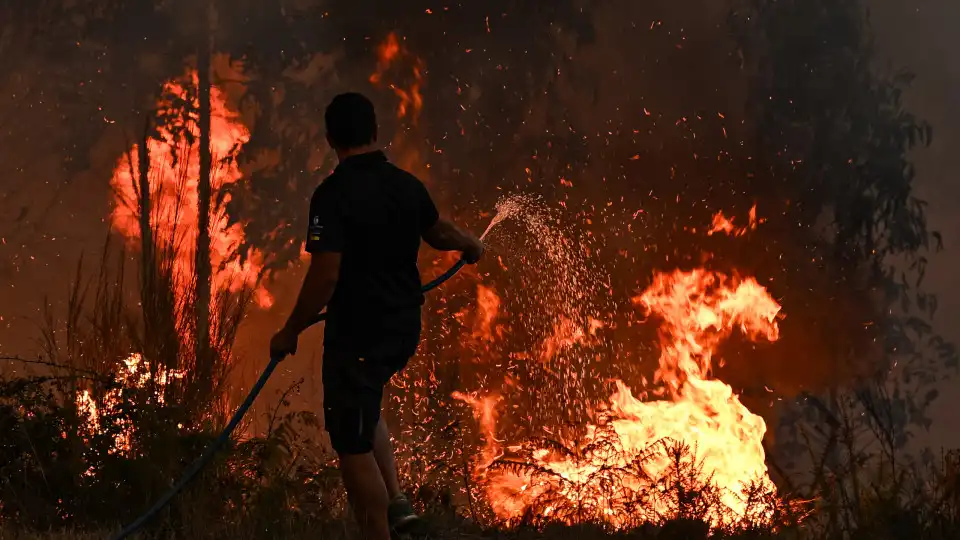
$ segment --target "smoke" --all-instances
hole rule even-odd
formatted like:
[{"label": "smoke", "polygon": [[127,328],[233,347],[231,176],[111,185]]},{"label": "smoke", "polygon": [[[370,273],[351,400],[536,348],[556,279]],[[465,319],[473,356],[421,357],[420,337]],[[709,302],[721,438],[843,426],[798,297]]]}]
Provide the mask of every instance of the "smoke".
[{"label": "smoke", "polygon": [[[289,308],[299,284],[298,249],[308,194],[331,165],[320,130],[322,108],[333,94],[352,87],[370,93],[377,103],[392,157],[417,157],[418,167],[445,212],[478,229],[502,193],[536,193],[557,210],[571,237],[588,240],[594,263],[604,267],[614,299],[604,337],[618,349],[618,364],[608,368],[630,382],[654,369],[645,361],[653,331],[633,324],[622,303],[645,286],[654,270],[701,264],[705,248],[725,254],[716,265],[741,267],[746,274],[766,269],[754,257],[689,230],[707,227],[716,210],[744,219],[755,195],[741,162],[725,158],[753,145],[746,105],[749,77],[726,26],[727,5],[715,2],[556,1],[541,5],[503,0],[447,8],[416,2],[325,3],[309,0],[268,3],[246,0],[217,9],[215,43],[244,63],[219,72],[223,80],[244,75],[270,84],[226,85],[260,148],[243,156],[248,187],[232,201],[232,216],[245,222],[248,239],[277,256],[269,286],[278,299],[273,310],[252,313],[240,337],[240,380],[249,381],[258,373],[269,336]],[[162,12],[133,14],[122,31],[79,43],[65,62],[36,49],[0,78],[0,90],[12,99],[0,108],[0,278],[0,352],[29,354],[43,303],[40,290],[62,307],[72,266],[83,252],[93,261],[107,236],[108,180],[116,160],[137,133],[162,81],[181,71],[199,31],[194,2],[168,2]],[[896,65],[914,66],[920,75],[911,104],[937,128],[933,150],[918,155],[921,193],[937,194],[929,216],[935,229],[959,229],[945,193],[956,160],[950,143],[960,137],[951,89],[960,84],[958,69],[943,60],[951,48],[933,40],[946,35],[951,3],[928,0],[918,16],[893,1],[873,2],[882,48]],[[788,392],[829,381],[834,374],[823,330],[807,324],[821,310],[856,312],[856,304],[839,308],[822,298],[806,299],[807,290],[777,290],[787,315],[781,345],[754,353],[732,350],[727,374],[736,386],[760,393],[757,382]],[[392,118],[395,94],[367,82],[376,62],[374,48],[389,31],[396,31],[408,50],[424,61],[424,109],[416,127]],[[491,269],[483,280],[503,291],[519,290],[524,277],[518,261],[507,261],[510,271]],[[315,363],[287,364],[277,386],[317,373]],[[947,289],[946,260],[931,269],[931,287]],[[957,313],[957,299],[945,296],[942,310]],[[511,248],[495,235],[493,248],[506,254]],[[316,330],[303,339],[315,349],[320,339]],[[290,69],[288,58],[303,54],[307,60]],[[705,185],[711,197],[686,197]],[[831,286],[829,275],[809,287]],[[943,32],[918,31],[929,23]],[[775,360],[758,361],[757,353]]]},{"label": "smoke", "polygon": [[[890,69],[905,67],[917,75],[910,90],[905,95],[906,107],[931,122],[934,130],[933,141],[929,148],[916,152],[913,157],[917,172],[914,184],[918,197],[928,202],[927,215],[930,228],[944,233],[945,250],[931,257],[925,283],[926,288],[938,296],[939,306],[933,325],[949,340],[960,343],[960,295],[952,269],[960,263],[956,249],[956,231],[960,231],[960,185],[955,181],[960,167],[960,157],[954,149],[960,144],[960,102],[956,99],[960,88],[960,66],[953,59],[958,44],[952,24],[960,15],[960,5],[949,0],[923,0],[907,3],[890,0],[871,0],[872,20],[876,33],[879,53]],[[933,405],[931,433],[922,434],[915,443],[920,447],[960,447],[960,435],[951,427],[954,412],[960,404],[960,396],[949,373],[941,373],[940,399]]]}]

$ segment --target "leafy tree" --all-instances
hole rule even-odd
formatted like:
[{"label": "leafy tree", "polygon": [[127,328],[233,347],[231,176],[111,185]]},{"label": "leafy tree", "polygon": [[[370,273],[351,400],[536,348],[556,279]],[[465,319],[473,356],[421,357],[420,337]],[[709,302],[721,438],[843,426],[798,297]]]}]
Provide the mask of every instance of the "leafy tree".
[{"label": "leafy tree", "polygon": [[880,340],[879,353],[867,356],[872,363],[857,373],[869,377],[892,373],[896,387],[900,422],[929,427],[924,411],[937,394],[930,388],[945,368],[956,367],[955,349],[934,333],[929,323],[936,309],[936,298],[921,289],[926,264],[925,251],[941,248],[940,234],[927,230],[923,203],[910,193],[914,170],[907,155],[915,146],[929,144],[932,128],[904,109],[900,98],[913,77],[905,71],[888,76],[878,72],[864,8],[859,2],[823,0],[810,2],[747,2],[733,17],[745,59],[754,70],[752,116],[759,149],[755,172],[757,189],[775,190],[788,205],[784,217],[805,228],[840,287],[871,292],[859,306],[864,332],[849,332],[860,339],[844,342],[848,335],[835,337],[853,355],[863,355],[873,340]]}]

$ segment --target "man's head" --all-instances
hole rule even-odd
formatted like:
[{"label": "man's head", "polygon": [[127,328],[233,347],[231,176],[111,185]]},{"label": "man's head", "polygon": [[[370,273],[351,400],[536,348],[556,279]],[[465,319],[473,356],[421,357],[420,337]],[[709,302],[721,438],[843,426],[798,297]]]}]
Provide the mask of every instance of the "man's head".
[{"label": "man's head", "polygon": [[374,107],[371,101],[360,93],[351,93],[338,94],[325,109],[325,120],[327,141],[338,154],[349,154],[351,150],[366,148],[377,141],[377,122]]}]

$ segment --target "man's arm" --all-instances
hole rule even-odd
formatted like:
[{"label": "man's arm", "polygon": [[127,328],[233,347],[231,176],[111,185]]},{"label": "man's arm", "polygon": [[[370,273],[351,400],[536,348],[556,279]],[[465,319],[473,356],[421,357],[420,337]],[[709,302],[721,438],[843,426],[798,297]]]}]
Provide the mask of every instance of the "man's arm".
[{"label": "man's arm", "polygon": [[428,245],[435,249],[442,251],[462,251],[464,261],[471,264],[477,263],[484,251],[484,247],[481,241],[470,232],[460,228],[449,220],[441,218],[437,209],[427,189],[418,179],[415,184],[419,197],[419,220],[421,224],[421,236]]},{"label": "man's arm", "polygon": [[465,251],[471,247],[477,240],[468,232],[462,229],[450,221],[444,218],[439,218],[432,227],[423,232],[423,238],[428,245],[435,249],[442,251]]},{"label": "man's arm", "polygon": [[344,225],[335,194],[328,191],[322,193],[319,187],[311,200],[305,250],[311,254],[311,260],[294,308],[284,326],[271,340],[270,349],[272,358],[281,359],[296,352],[299,334],[306,329],[319,313],[326,307],[333,295],[339,278],[341,255],[345,242]]},{"label": "man's arm", "polygon": [[339,277],[341,254],[336,252],[320,252],[312,255],[309,267],[294,307],[284,328],[297,336],[306,329],[320,312],[326,307],[334,293]]},{"label": "man's arm", "polygon": [[476,263],[483,254],[484,247],[481,241],[473,234],[459,227],[447,219],[439,218],[433,226],[423,232],[422,236],[425,242],[433,248],[442,251],[462,251],[465,261],[471,264]]}]

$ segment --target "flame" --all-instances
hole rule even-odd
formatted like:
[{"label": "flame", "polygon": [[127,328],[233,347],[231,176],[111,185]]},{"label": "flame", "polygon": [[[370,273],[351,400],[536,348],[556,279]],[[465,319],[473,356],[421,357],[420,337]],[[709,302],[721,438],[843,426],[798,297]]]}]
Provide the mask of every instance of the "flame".
[{"label": "flame", "polygon": [[[158,248],[173,251],[177,267],[178,291],[186,291],[194,272],[194,248],[198,225],[199,143],[199,130],[195,121],[186,122],[181,116],[174,120],[176,125],[161,126],[159,137],[149,139],[151,206],[150,220]],[[244,254],[240,251],[245,239],[244,225],[240,223],[231,223],[226,208],[232,197],[226,191],[227,186],[239,182],[242,175],[234,157],[238,149],[249,140],[250,134],[236,113],[228,109],[224,93],[216,87],[211,87],[211,152],[214,159],[211,174],[210,256],[212,269],[211,298],[219,291],[237,292],[244,288],[255,289],[255,301],[262,307],[269,307],[274,302],[269,292],[258,286],[263,273],[264,256],[258,249],[250,248]],[[111,226],[126,238],[132,247],[139,247],[140,231],[138,200],[139,173],[137,163],[138,145],[133,145],[130,151],[118,162],[111,179],[114,196]],[[180,83],[172,81],[165,84],[164,95],[186,99],[187,91]],[[172,110],[172,104],[161,100],[159,110]],[[196,85],[196,73],[190,77]],[[175,150],[179,159],[173,160]],[[182,131],[190,131],[190,138]]]},{"label": "flame", "polygon": [[[605,406],[597,408],[576,442],[532,440],[512,444],[498,437],[498,406],[505,398],[488,390],[452,393],[452,397],[468,405],[484,438],[474,475],[497,518],[514,523],[531,515],[568,522],[603,520],[615,527],[624,527],[670,514],[671,505],[659,480],[678,467],[676,455],[669,452],[668,440],[694,448],[699,481],[719,487],[723,506],[734,516],[752,513],[741,494],[746,484],[755,482],[770,492],[776,491],[767,473],[762,442],[767,428],[762,418],[747,410],[729,385],[711,378],[713,354],[720,343],[738,329],[752,339],[777,340],[779,306],[755,280],[733,278],[702,270],[655,275],[652,285],[633,303],[660,321],[661,355],[652,393],[661,397],[652,401],[637,399],[625,383],[615,380],[615,391]],[[581,400],[579,389],[587,364],[578,360],[579,349],[597,344],[601,322],[591,317],[590,299],[610,287],[600,287],[577,245],[553,229],[551,216],[538,211],[536,201],[511,198],[511,214],[521,218],[529,239],[558,273],[558,286],[549,291],[544,313],[555,321],[539,352],[540,364],[555,363],[550,373],[558,379],[548,400]],[[402,135],[415,128],[421,109],[422,61],[409,53],[393,32],[377,48],[377,70],[368,78],[372,85],[390,88],[399,99],[395,115],[403,127],[392,146],[403,168],[425,173],[418,151]],[[495,325],[503,304],[492,288],[478,285],[473,337],[484,345],[474,350],[477,355],[501,354],[492,345],[503,329]],[[421,381],[407,377],[397,383],[417,404],[428,398],[416,389],[438,389],[436,373],[428,372]],[[739,228],[718,212],[712,231],[741,236],[758,225],[754,206],[747,226]],[[720,524],[729,514],[706,515],[711,524]],[[508,353],[512,359],[538,356]],[[412,65],[412,77],[399,67]],[[419,423],[432,421],[413,412]],[[505,387],[520,388],[506,379]],[[403,86],[385,81],[408,81]]]},{"label": "flame", "polygon": [[[498,436],[498,407],[505,397],[492,391],[454,392],[451,396],[469,406],[483,436],[483,445],[477,457],[476,479],[497,518],[514,523],[532,515],[569,522],[602,520],[617,528],[669,515],[671,507],[658,480],[677,468],[676,454],[659,450],[669,450],[668,440],[686,444],[695,450],[699,481],[720,487],[723,505],[735,516],[751,512],[741,495],[745,484],[755,482],[772,492],[776,490],[767,472],[762,441],[767,428],[762,418],[747,410],[729,385],[711,378],[713,354],[720,343],[738,329],[752,339],[776,340],[779,306],[755,280],[733,278],[702,270],[655,275],[652,285],[633,302],[660,321],[661,353],[653,393],[661,398],[651,401],[636,398],[624,382],[615,380],[615,390],[605,406],[597,408],[578,441],[526,441],[513,444]],[[529,239],[558,273],[559,285],[546,293],[545,315],[555,319],[550,335],[544,339],[539,354],[542,365],[564,354],[555,367],[559,380],[544,401],[583,399],[579,389],[586,363],[577,361],[578,348],[598,344],[597,331],[604,326],[586,306],[601,290],[576,244],[553,230],[554,218],[536,211],[536,203],[522,197],[509,199],[511,216],[521,217]],[[403,127],[393,146],[402,167],[421,173],[424,165],[415,146],[401,136],[415,127],[422,107],[423,61],[410,54],[393,32],[377,48],[377,69],[368,79],[373,86],[390,88],[399,99],[395,115]],[[492,288],[478,285],[473,337],[484,343],[474,351],[479,355],[500,354],[491,345],[502,333],[496,322],[503,304]],[[421,403],[438,388],[436,373],[428,372],[419,380],[409,374],[396,383],[408,397],[417,423],[426,424],[433,419],[417,414]],[[719,231],[739,237],[758,225],[755,206],[750,212],[748,225],[740,228],[718,212],[711,234]],[[718,514],[706,517],[715,525],[730,517]],[[508,353],[511,359],[534,358],[538,355]],[[399,68],[412,64],[412,77]],[[506,376],[505,387],[519,388]],[[498,204],[498,218],[507,217]],[[404,86],[384,81],[408,81]],[[565,511],[570,508],[578,509],[575,516]]]},{"label": "flame", "polygon": [[498,314],[501,302],[500,298],[493,289],[482,285],[477,285],[477,294],[478,316],[475,324],[474,337],[486,341],[493,341],[495,337],[494,332],[494,321]]},{"label": "flame", "polygon": [[491,463],[498,457],[500,452],[497,439],[492,435],[496,430],[496,421],[497,417],[496,406],[501,400],[500,396],[491,394],[481,397],[471,394],[466,394],[459,392],[454,392],[451,396],[471,406],[475,417],[483,433],[487,434],[485,447],[481,454],[480,459],[482,463]]},{"label": "flame", "polygon": [[752,277],[738,283],[723,275],[699,269],[694,271],[655,275],[652,285],[641,295],[633,299],[634,303],[643,306],[647,312],[659,315],[663,321],[660,329],[662,353],[656,379],[665,383],[676,394],[687,380],[705,380],[710,376],[712,356],[721,341],[737,327],[751,339],[763,338],[775,342],[780,335],[776,320],[781,307]]},{"label": "flame", "polygon": [[[659,330],[661,349],[657,378],[665,387],[660,389],[669,399],[639,401],[623,381],[615,381],[616,389],[606,407],[596,412],[597,423],[586,426],[585,435],[575,444],[564,443],[568,450],[533,441],[506,448],[510,454],[525,456],[518,467],[505,467],[505,463],[519,464],[516,459],[506,459],[496,437],[495,411],[490,410],[499,399],[459,395],[454,396],[472,406],[484,435],[486,445],[477,472],[494,514],[512,523],[534,512],[543,518],[567,521],[600,519],[617,528],[636,524],[638,519],[651,521],[669,514],[672,507],[659,480],[677,469],[677,456],[669,451],[670,441],[690,447],[699,466],[698,481],[720,488],[720,500],[733,516],[743,517],[751,510],[741,494],[751,482],[773,493],[775,488],[767,473],[762,441],[767,428],[762,418],[748,411],[728,384],[710,378],[713,354],[720,343],[738,329],[751,339],[777,340],[780,305],[752,278],[740,280],[702,269],[656,274],[650,287],[633,301],[662,322]],[[716,526],[730,515],[712,514],[706,518]],[[562,513],[564,508],[577,508],[576,517]]]},{"label": "flame", "polygon": [[540,357],[541,362],[547,362],[560,352],[583,342],[587,336],[585,330],[571,319],[566,317],[561,317],[559,321],[555,324],[553,334],[545,339]]},{"label": "flame", "polygon": [[182,370],[152,369],[149,361],[145,361],[138,352],[124,359],[117,375],[118,386],[110,389],[97,401],[88,389],[78,392],[75,401],[78,412],[84,420],[84,434],[87,438],[109,430],[109,426],[103,425],[104,418],[111,418],[118,422],[113,437],[113,444],[109,454],[129,455],[132,450],[132,442],[135,428],[128,418],[119,414],[124,406],[124,397],[130,404],[130,396],[123,393],[126,389],[145,389],[151,384],[156,386],[150,394],[160,405],[165,402],[165,389],[173,379],[181,379],[186,375]]},{"label": "flame", "polygon": [[724,233],[731,236],[743,236],[748,232],[756,229],[759,223],[763,222],[763,220],[758,220],[756,212],[756,203],[751,208],[748,214],[748,225],[741,227],[737,227],[734,223],[734,218],[727,218],[722,211],[718,211],[713,218],[712,228],[706,233],[711,236],[717,233]]},{"label": "flame", "polygon": [[415,127],[423,106],[423,100],[420,90],[423,83],[424,61],[411,53],[401,45],[395,32],[391,32],[377,48],[377,69],[369,78],[370,83],[376,86],[383,84],[385,76],[396,61],[403,59],[411,59],[412,80],[406,89],[390,82],[387,85],[400,100],[397,109],[397,119],[406,119]]}]

